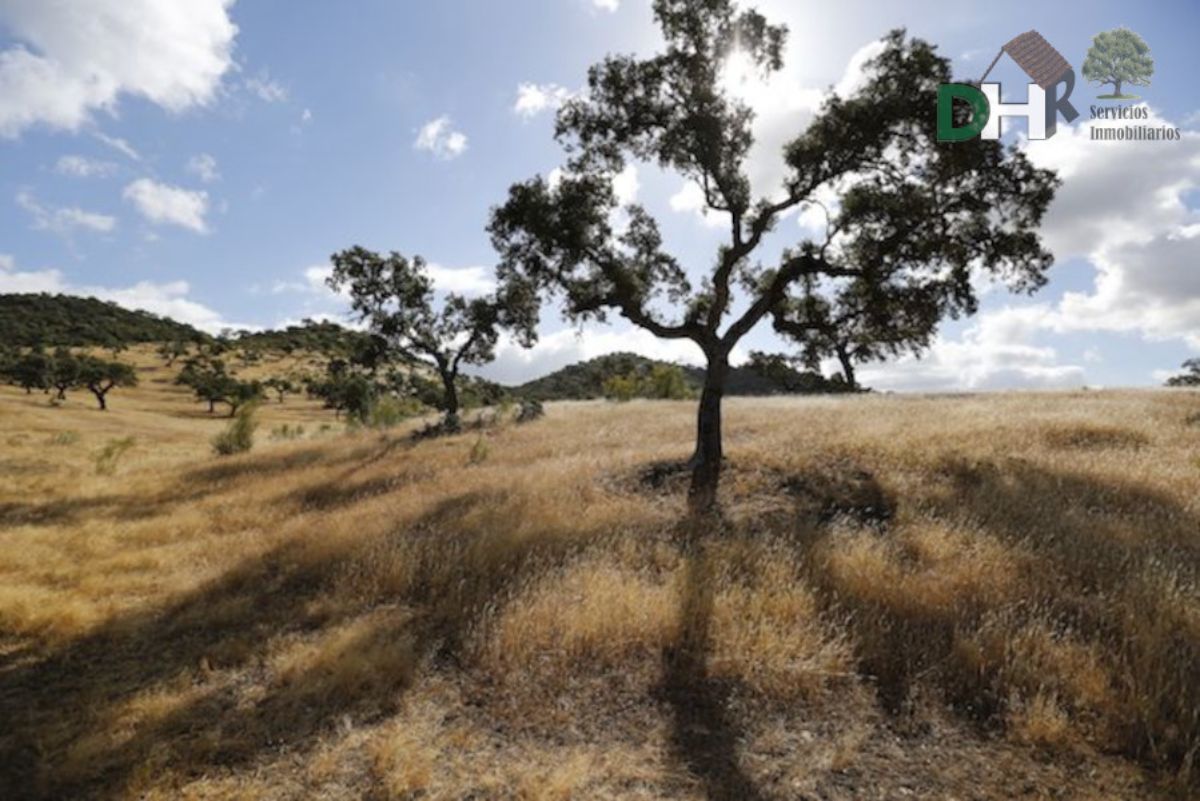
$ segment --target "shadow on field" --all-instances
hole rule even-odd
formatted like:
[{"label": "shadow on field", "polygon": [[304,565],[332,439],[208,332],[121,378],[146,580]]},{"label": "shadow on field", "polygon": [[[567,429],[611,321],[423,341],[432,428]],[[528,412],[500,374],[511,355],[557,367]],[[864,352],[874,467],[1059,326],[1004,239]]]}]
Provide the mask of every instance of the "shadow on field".
[{"label": "shadow on field", "polygon": [[712,558],[705,549],[704,536],[727,530],[727,522],[717,515],[684,519],[676,533],[687,563],[679,606],[682,623],[679,639],[664,647],[662,681],[656,692],[670,706],[672,717],[671,738],[677,757],[690,773],[703,782],[707,797],[716,801],[758,801],[764,797],[742,768],[736,751],[741,729],[730,716],[729,701],[733,689],[728,682],[708,676],[707,662],[710,649],[715,581]]},{"label": "shadow on field", "polygon": [[[230,769],[310,746],[320,734],[350,720],[369,721],[393,712],[424,664],[457,665],[464,640],[482,615],[539,566],[561,560],[571,542],[554,538],[513,538],[463,524],[469,516],[504,503],[505,495],[473,493],[452,498],[392,531],[335,552],[286,546],[248,561],[162,611],[129,615],[36,661],[13,665],[0,673],[0,798],[116,798],[137,793],[139,781],[168,773],[183,778]],[[365,589],[363,576],[390,559],[408,563],[407,571],[383,588]],[[294,646],[302,656],[279,667],[278,648]],[[138,703],[153,705],[133,724],[130,715]],[[174,699],[153,706],[158,691],[168,691]]]},{"label": "shadow on field", "polygon": [[137,521],[170,514],[179,505],[201,500],[219,491],[229,488],[232,482],[252,478],[259,479],[315,466],[328,467],[351,464],[347,475],[385,458],[398,448],[407,447],[409,443],[401,439],[389,439],[382,442],[373,442],[351,449],[346,453],[331,458],[327,447],[311,447],[278,454],[265,454],[222,460],[183,472],[171,489],[150,494],[114,494],[36,502],[11,501],[0,503],[0,526],[34,525],[49,526],[72,524],[95,518],[104,518],[122,521]]},{"label": "shadow on field", "polygon": [[[847,582],[824,568],[820,555],[840,546],[826,535],[796,543],[813,561],[812,579],[829,608],[849,621],[863,672],[875,681],[881,705],[892,714],[904,711],[917,684],[936,687],[967,719],[990,724],[1010,701],[1014,653],[963,648],[978,635],[1009,644],[1027,626],[1044,626],[1095,648],[1103,657],[1114,706],[1100,710],[1115,726],[1117,743],[1123,754],[1186,773],[1200,743],[1200,632],[1193,619],[1194,592],[1200,581],[1200,514],[1173,496],[1138,484],[1053,469],[1022,458],[988,461],[944,460],[899,504],[979,538],[990,538],[1025,555],[1027,563],[1007,596],[977,595],[971,585],[925,589],[916,580],[905,593],[877,591],[878,583],[852,575]],[[858,523],[880,542],[892,567],[911,578],[922,575],[917,556],[892,539],[890,529]],[[1031,682],[1055,682],[1037,663],[1017,664]]]}]

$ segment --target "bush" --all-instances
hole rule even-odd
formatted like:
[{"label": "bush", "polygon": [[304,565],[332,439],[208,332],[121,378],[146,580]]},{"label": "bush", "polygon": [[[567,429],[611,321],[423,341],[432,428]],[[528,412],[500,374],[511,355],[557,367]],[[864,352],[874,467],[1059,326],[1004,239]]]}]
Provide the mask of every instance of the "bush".
[{"label": "bush", "polygon": [[542,403],[536,400],[527,400],[521,402],[520,408],[515,419],[517,423],[526,423],[543,417],[545,413]]},{"label": "bush", "polygon": [[400,398],[390,395],[384,395],[374,399],[370,406],[367,418],[367,424],[374,428],[388,428],[393,427],[408,419],[424,412],[426,407],[417,398]]},{"label": "bush", "polygon": [[257,407],[256,403],[250,403],[239,408],[233,419],[229,423],[224,431],[213,438],[212,445],[215,453],[219,455],[229,455],[251,451],[253,444],[253,437],[258,425],[256,417]]},{"label": "bush", "polygon": [[135,445],[136,440],[133,436],[109,440],[101,450],[94,457],[96,475],[112,476],[115,472],[120,458]]},{"label": "bush", "polygon": [[606,399],[621,402],[628,402],[638,395],[638,378],[632,374],[627,375],[613,375],[603,381],[603,391]]},{"label": "bush", "polygon": [[294,426],[285,423],[271,430],[271,439],[292,440],[298,439],[304,436],[305,430],[304,426],[298,424]]},{"label": "bush", "polygon": [[69,430],[59,432],[48,439],[48,444],[55,446],[68,446],[73,445],[79,442],[81,438],[78,432]]}]

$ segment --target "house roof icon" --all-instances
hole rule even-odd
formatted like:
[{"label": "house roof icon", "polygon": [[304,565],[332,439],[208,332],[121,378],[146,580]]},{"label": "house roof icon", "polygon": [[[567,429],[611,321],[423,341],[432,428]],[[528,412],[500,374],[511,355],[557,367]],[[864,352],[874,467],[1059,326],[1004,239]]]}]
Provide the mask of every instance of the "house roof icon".
[{"label": "house roof icon", "polygon": [[978,83],[983,83],[1002,55],[1007,54],[1028,76],[1034,83],[1044,89],[1048,89],[1059,82],[1072,67],[1062,55],[1043,37],[1035,30],[1030,30],[1015,37],[1003,46]]}]

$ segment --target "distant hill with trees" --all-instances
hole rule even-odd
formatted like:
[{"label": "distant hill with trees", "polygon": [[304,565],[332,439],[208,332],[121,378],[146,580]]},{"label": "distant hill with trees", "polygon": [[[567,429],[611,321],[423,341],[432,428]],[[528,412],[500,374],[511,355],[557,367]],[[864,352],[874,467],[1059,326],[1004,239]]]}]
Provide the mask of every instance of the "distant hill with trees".
[{"label": "distant hill with trees", "polygon": [[97,298],[43,294],[0,294],[0,343],[13,347],[101,346],[108,347],[118,343],[126,344],[175,340],[202,341],[209,337],[192,326],[143,311],[134,311]]},{"label": "distant hill with trees", "polygon": [[[607,395],[605,384],[613,378],[634,375],[649,375],[656,367],[675,366],[668,362],[651,359],[633,353],[619,352],[576,363],[514,388],[515,395],[541,401],[602,398]],[[727,392],[731,395],[756,396],[781,394],[838,392],[844,390],[842,386],[815,373],[796,370],[757,354],[756,358],[745,366],[731,368],[728,379]],[[701,367],[681,366],[688,389],[697,394],[703,386],[704,372]]]}]

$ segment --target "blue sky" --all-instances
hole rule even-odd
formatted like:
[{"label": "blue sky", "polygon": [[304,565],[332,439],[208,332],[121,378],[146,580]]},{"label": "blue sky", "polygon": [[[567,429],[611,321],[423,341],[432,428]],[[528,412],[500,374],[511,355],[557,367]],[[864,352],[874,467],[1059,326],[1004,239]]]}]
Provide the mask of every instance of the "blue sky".
[{"label": "blue sky", "polygon": [[[553,170],[563,158],[551,135],[555,99],[580,89],[587,67],[608,52],[652,52],[658,43],[647,0],[552,0],[316,3],[290,0],[88,0],[0,0],[0,291],[63,291],[94,294],[215,329],[225,326],[272,326],[310,316],[340,318],[345,306],[319,283],[332,252],[354,244],[426,256],[442,288],[486,291],[494,258],[484,229],[488,211],[515,181]],[[1049,141],[1029,144],[1030,158],[1063,171],[1065,184],[1043,232],[1059,258],[1048,286],[1031,299],[988,290],[979,317],[947,324],[927,357],[870,366],[862,372],[867,383],[893,389],[961,389],[1154,384],[1200,348],[1200,133],[1172,143],[1090,142],[1085,125],[1097,90],[1081,80],[1072,99],[1085,116]],[[1079,70],[1093,34],[1124,24],[1145,37],[1157,64],[1152,86],[1140,90],[1155,119],[1189,131],[1200,129],[1195,32],[1200,29],[1200,6],[1194,3],[890,3],[765,1],[757,7],[791,28],[787,65],[770,84],[737,87],[760,112],[752,179],[767,192],[778,171],[778,144],[799,132],[831,85],[851,86],[871,42],[897,25],[938,44],[963,78],[977,79],[1005,40],[1036,28]],[[485,375],[517,381],[616,348],[694,361],[690,343],[663,343],[616,320],[578,336],[546,308],[540,346],[529,353],[507,343]],[[690,268],[701,272],[711,261],[719,230],[705,223],[679,178],[640,164],[622,182],[622,192],[657,213],[669,243]],[[782,225],[763,258],[813,232],[810,217]],[[990,77],[1022,100],[1026,77],[1004,58]],[[781,348],[765,325],[744,342],[741,350]]]}]

